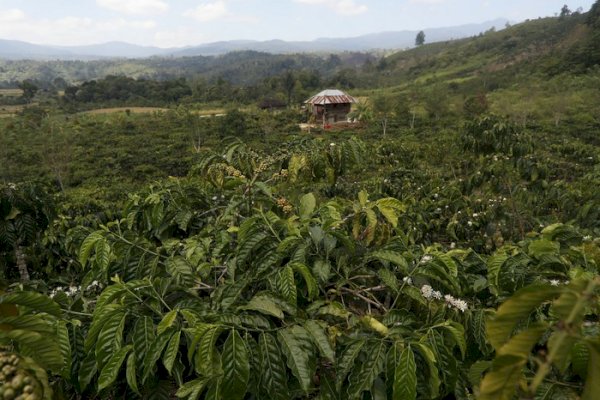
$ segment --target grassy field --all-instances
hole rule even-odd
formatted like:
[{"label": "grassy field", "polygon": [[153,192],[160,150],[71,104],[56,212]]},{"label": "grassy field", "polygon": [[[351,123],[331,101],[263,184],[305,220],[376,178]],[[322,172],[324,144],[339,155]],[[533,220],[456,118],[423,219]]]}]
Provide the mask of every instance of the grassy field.
[{"label": "grassy field", "polygon": [[20,97],[23,93],[24,92],[20,89],[0,89],[0,96],[13,97]]},{"label": "grassy field", "polygon": [[106,108],[96,109],[84,112],[84,114],[97,115],[109,114],[122,113],[126,113],[129,109],[129,112],[137,114],[141,114],[159,112],[164,112],[169,110],[167,108],[151,107],[119,107],[115,108]]},{"label": "grassy field", "polygon": [[12,117],[16,115],[16,113],[17,113],[23,110],[23,106],[21,105],[4,105],[0,106],[0,118]]}]

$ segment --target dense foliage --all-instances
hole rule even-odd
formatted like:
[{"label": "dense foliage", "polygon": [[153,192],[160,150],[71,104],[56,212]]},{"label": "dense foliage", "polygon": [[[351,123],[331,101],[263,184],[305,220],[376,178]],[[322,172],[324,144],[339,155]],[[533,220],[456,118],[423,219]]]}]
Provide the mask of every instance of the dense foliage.
[{"label": "dense foliage", "polygon": [[[120,209],[105,208],[88,215],[80,199],[55,215],[33,201],[37,198],[30,186],[12,185],[3,192],[4,232],[20,237],[31,281],[14,272],[14,238],[4,246],[3,270],[6,284],[20,280],[0,297],[2,315],[0,337],[8,358],[22,360],[34,398],[135,398],[321,398],[462,398],[509,399],[516,394],[546,398],[597,397],[597,274],[600,261],[597,174],[588,168],[578,169],[571,157],[587,147],[558,141],[545,151],[535,146],[538,135],[491,115],[466,124],[458,141],[449,133],[404,133],[403,138],[337,139],[290,138],[284,147],[260,146],[252,135],[230,140],[226,146],[200,149],[186,177],[165,180],[129,197]],[[10,227],[35,215],[37,237]],[[440,145],[447,149],[445,161],[430,157]],[[20,380],[2,390],[26,390]],[[598,165],[597,154],[588,165]]]},{"label": "dense foliage", "polygon": [[[580,64],[557,71],[546,50],[557,48],[555,38],[586,26],[581,44],[594,45],[587,36],[597,26],[598,2],[589,14],[562,12],[560,18],[538,21],[458,43],[465,68],[482,73],[482,66],[467,65],[477,54],[488,56],[502,46],[508,67],[487,76],[494,79],[511,75],[510,61],[540,35],[545,47],[530,67],[544,76],[533,79],[529,110],[520,107],[523,75],[515,76],[488,94],[471,78],[459,81],[458,59],[434,45],[419,46],[409,63],[402,53],[362,71],[367,88],[411,76],[411,85],[376,90],[352,111],[359,124],[301,134],[302,113],[292,109],[278,112],[231,108],[216,116],[201,115],[192,104],[242,97],[256,99],[269,94],[289,105],[308,87],[324,83],[302,63],[293,71],[283,55],[263,86],[235,87],[223,79],[196,81],[162,79],[158,81],[113,77],[70,87],[60,101],[74,107],[118,101],[173,101],[179,106],[147,115],[66,113],[49,104],[32,105],[14,117],[0,121],[0,399],[317,399],[321,400],[512,399],[600,399],[600,204],[599,99],[593,89],[599,70]],[[512,32],[523,36],[514,44],[500,40]],[[560,96],[580,102],[548,105]],[[559,54],[581,54],[575,44]],[[271,58],[253,54],[266,63]]]}]

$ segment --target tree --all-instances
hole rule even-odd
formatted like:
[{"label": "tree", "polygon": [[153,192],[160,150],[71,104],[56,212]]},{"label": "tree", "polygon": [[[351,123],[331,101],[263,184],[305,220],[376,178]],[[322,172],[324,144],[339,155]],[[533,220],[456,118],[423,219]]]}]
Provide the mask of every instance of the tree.
[{"label": "tree", "polygon": [[22,98],[28,103],[30,103],[35,95],[38,91],[39,87],[31,81],[29,80],[25,80],[19,84],[18,87],[23,91]]},{"label": "tree", "polygon": [[600,0],[597,0],[591,8],[589,12],[588,11],[587,21],[586,21],[588,25],[594,28],[600,28]]},{"label": "tree", "polygon": [[383,135],[385,138],[390,120],[394,115],[397,110],[398,106],[397,99],[391,97],[391,96],[380,95],[373,98],[372,103],[373,110],[377,119],[381,125]]},{"label": "tree", "polygon": [[292,71],[288,71],[283,75],[282,80],[282,85],[287,97],[287,106],[290,107],[291,105],[293,93],[296,86],[296,79],[294,74]]},{"label": "tree", "polygon": [[559,17],[561,19],[563,19],[571,15],[572,13],[568,6],[568,5],[565,4],[562,8]]},{"label": "tree", "polygon": [[415,41],[415,45],[418,46],[422,46],[425,42],[426,37],[424,31],[420,31],[417,35]]}]

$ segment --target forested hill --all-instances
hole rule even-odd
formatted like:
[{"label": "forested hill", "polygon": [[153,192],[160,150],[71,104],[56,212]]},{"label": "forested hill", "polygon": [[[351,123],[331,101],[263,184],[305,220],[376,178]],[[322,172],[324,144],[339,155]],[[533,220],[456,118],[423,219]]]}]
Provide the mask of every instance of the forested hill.
[{"label": "forested hill", "polygon": [[374,68],[364,74],[363,78],[367,81],[364,86],[376,86],[411,82],[428,84],[437,83],[467,84],[469,82],[494,90],[500,86],[514,84],[516,79],[533,75],[553,76],[563,73],[584,73],[600,65],[600,11],[597,3],[587,14],[575,13],[556,18],[547,18],[528,21],[497,32],[493,30],[474,38],[425,45],[408,51],[398,52],[384,59]]},{"label": "forested hill", "polygon": [[600,62],[600,40],[597,4],[587,13],[574,13],[558,17],[528,21],[499,31],[492,29],[481,35],[466,39],[428,44],[420,47],[379,58],[372,54],[349,52],[336,55],[284,54],[277,55],[253,51],[234,52],[221,56],[201,56],[177,58],[153,58],[134,60],[71,61],[0,61],[0,87],[14,87],[16,82],[27,79],[36,80],[43,84],[57,80],[75,83],[102,78],[108,75],[123,75],[128,77],[164,80],[184,77],[189,79],[201,77],[213,81],[223,79],[234,85],[247,85],[256,83],[289,70],[313,70],[330,77],[341,72],[350,86],[367,88],[399,83],[414,79],[453,80],[461,82],[468,78],[490,74],[496,77],[504,75],[511,79],[516,71],[521,75],[536,72],[555,74],[563,72],[583,72]]},{"label": "forested hill", "polygon": [[359,68],[367,62],[375,62],[377,57],[364,53],[343,53],[335,55],[311,55],[307,54],[277,55],[253,51],[239,51],[220,56],[202,56],[175,58],[152,58],[140,60],[66,61],[20,61],[0,60],[0,87],[16,87],[16,83],[27,79],[37,81],[38,85],[43,87],[58,80],[72,84],[102,78],[109,75],[121,75],[134,78],[165,80],[184,77],[189,79],[201,77],[214,81],[222,78],[232,84],[253,84],[271,76],[277,75],[289,70],[316,70],[323,74],[333,74],[343,68]]}]

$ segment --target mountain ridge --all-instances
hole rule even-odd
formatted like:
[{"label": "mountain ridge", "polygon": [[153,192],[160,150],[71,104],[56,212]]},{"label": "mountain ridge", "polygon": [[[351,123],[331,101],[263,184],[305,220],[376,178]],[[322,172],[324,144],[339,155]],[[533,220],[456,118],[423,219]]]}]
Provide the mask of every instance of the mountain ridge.
[{"label": "mountain ridge", "polygon": [[[414,38],[418,32],[413,30],[379,32],[351,37],[324,37],[309,41],[288,41],[277,39],[263,40],[241,40],[219,41],[193,46],[177,48],[163,48],[152,46],[142,46],[119,41],[87,45],[71,46],[41,45],[18,40],[0,39],[0,58],[16,60],[27,59],[89,60],[111,58],[132,58],[207,56],[220,55],[235,51],[251,50],[276,54],[329,52],[334,53],[350,51],[394,50],[411,47],[414,43]],[[493,20],[464,25],[424,29],[428,42],[436,42],[473,36],[492,28],[501,29],[509,21],[503,17]]]}]

